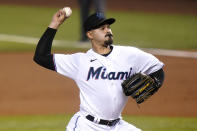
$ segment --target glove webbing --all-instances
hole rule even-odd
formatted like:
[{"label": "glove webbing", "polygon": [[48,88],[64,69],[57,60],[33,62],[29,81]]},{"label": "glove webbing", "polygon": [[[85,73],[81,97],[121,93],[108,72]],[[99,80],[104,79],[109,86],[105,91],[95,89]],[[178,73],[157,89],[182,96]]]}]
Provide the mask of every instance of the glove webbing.
[{"label": "glove webbing", "polygon": [[[148,81],[147,77],[146,76],[142,76],[139,74],[135,74],[134,76],[124,81],[126,82],[122,83],[123,88],[124,86],[124,91],[125,91],[127,92],[123,92],[128,96],[130,95],[132,94],[131,93],[133,94],[132,95],[135,93],[132,93],[132,92],[134,92],[139,88],[136,87],[143,86],[141,85],[145,82],[146,84]],[[136,86],[133,86],[134,85]],[[126,89],[128,90],[125,90]]]}]

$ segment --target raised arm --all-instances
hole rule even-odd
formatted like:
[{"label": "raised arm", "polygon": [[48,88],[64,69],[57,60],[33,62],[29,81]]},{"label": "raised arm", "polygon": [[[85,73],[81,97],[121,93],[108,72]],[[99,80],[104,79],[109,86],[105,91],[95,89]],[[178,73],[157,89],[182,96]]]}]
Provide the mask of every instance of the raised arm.
[{"label": "raised arm", "polygon": [[48,69],[53,70],[55,71],[55,67],[53,59],[53,54],[51,52],[52,42],[55,36],[56,32],[61,24],[65,21],[66,18],[68,18],[63,10],[64,9],[60,9],[59,11],[55,13],[49,26],[44,33],[40,39],[37,45],[34,56],[33,60],[38,64]]}]

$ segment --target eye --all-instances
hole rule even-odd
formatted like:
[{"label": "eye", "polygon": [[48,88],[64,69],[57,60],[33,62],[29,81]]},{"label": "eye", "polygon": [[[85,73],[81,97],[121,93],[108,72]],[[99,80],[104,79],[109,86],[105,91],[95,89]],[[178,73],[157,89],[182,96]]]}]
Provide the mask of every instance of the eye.
[{"label": "eye", "polygon": [[101,27],[101,30],[105,30],[105,27]]}]

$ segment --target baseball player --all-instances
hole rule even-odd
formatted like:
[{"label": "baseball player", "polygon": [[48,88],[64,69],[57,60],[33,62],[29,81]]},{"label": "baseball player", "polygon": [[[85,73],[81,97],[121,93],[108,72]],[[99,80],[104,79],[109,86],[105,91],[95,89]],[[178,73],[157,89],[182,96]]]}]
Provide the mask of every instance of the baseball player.
[{"label": "baseball player", "polygon": [[59,27],[67,18],[62,9],[55,13],[49,26],[40,39],[37,46],[34,57],[34,61],[40,65],[46,68],[54,71],[72,79],[76,82],[80,92],[80,109],[71,119],[66,128],[67,131],[142,131],[140,129],[122,119],[121,113],[129,97],[125,95],[122,89],[121,83],[135,73],[141,72],[155,79],[159,86],[161,86],[164,80],[163,63],[161,62],[154,56],[134,47],[117,46],[113,44],[113,35],[110,26],[115,22],[115,18],[106,19],[102,13],[97,12],[88,17],[88,18],[84,24],[86,34],[90,41],[92,46],[93,47],[83,54],[82,52],[71,54],[52,54],[51,52],[52,42]]}]

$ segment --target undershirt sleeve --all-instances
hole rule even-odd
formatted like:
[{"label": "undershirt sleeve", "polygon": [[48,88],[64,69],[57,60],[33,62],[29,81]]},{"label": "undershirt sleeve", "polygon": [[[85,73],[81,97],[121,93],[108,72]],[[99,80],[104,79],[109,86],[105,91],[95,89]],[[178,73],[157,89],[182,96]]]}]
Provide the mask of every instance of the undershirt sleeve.
[{"label": "undershirt sleeve", "polygon": [[34,56],[33,60],[38,64],[41,66],[51,70],[55,71],[55,67],[53,59],[53,54],[51,54],[52,42],[55,36],[57,30],[55,29],[50,28],[48,27],[40,39],[37,45]]},{"label": "undershirt sleeve", "polygon": [[154,79],[155,85],[156,87],[160,88],[162,85],[164,81],[164,77],[165,77],[163,69],[161,67],[161,69],[157,71],[150,74],[149,76]]}]

